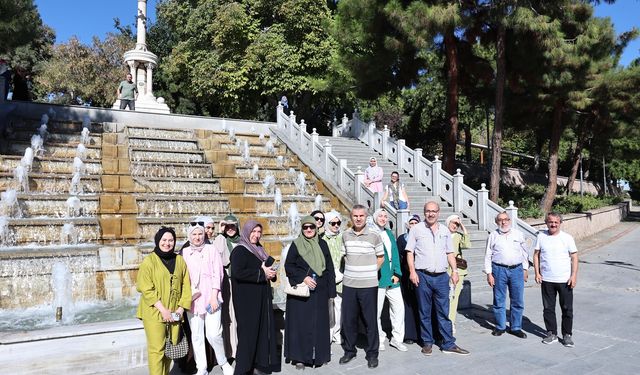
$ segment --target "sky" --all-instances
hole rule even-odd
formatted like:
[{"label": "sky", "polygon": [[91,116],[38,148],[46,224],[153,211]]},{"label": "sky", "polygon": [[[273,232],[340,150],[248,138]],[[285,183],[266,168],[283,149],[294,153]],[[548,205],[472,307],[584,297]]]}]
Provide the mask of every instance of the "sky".
[{"label": "sky", "polygon": [[[137,6],[137,0],[35,0],[44,23],[55,29],[57,43],[66,42],[73,35],[77,36],[83,43],[90,44],[94,34],[103,40],[107,32],[115,31],[113,19],[117,17],[125,25],[134,25]],[[618,34],[636,27],[640,29],[640,0],[618,0],[610,5],[603,2],[596,7],[596,17],[610,17]],[[634,59],[640,57],[640,39],[636,39],[626,48],[619,64],[626,66]],[[156,0],[147,0],[147,15],[153,21],[155,17]]]}]

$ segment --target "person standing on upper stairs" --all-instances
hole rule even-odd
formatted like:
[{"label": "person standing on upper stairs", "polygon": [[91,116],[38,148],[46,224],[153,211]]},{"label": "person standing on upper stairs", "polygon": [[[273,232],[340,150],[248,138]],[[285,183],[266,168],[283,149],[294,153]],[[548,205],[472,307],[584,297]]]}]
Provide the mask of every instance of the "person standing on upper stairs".
[{"label": "person standing on upper stairs", "polygon": [[501,336],[506,330],[506,296],[508,290],[510,299],[510,333],[519,338],[527,338],[526,334],[522,330],[522,319],[524,308],[524,284],[528,277],[528,255],[523,234],[516,229],[511,228],[511,220],[505,211],[496,216],[495,221],[499,227],[489,235],[485,255],[484,268],[489,286],[493,288],[493,308],[496,324],[492,332],[492,336]]},{"label": "person standing on upper stairs", "polygon": [[382,168],[377,165],[377,160],[375,157],[371,157],[369,163],[369,167],[366,168],[365,173],[365,186],[369,188],[372,191],[381,193],[383,190],[382,180],[383,178],[383,172]]},{"label": "person standing on upper stairs", "polygon": [[390,205],[397,210],[409,209],[409,201],[403,184],[400,183],[400,179],[399,174],[396,170],[391,173],[391,181],[385,188],[383,197],[381,201],[381,208],[385,208],[384,207],[385,202],[389,202]]}]

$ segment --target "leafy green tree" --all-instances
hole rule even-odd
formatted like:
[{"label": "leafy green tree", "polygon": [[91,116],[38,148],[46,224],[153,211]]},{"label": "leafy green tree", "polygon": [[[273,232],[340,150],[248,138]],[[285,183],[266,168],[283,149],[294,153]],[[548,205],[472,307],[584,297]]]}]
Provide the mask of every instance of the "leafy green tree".
[{"label": "leafy green tree", "polygon": [[55,34],[51,28],[43,24],[42,20],[33,0],[0,0],[0,58],[5,58],[14,69],[20,68],[29,73],[38,72],[39,64],[50,56],[52,46],[55,39]]},{"label": "leafy green tree", "polygon": [[104,107],[111,107],[115,101],[117,85],[123,78],[127,71],[123,58],[124,52],[133,48],[134,42],[131,35],[109,33],[103,42],[95,36],[91,46],[82,44],[77,38],[73,37],[67,42],[55,46],[51,59],[44,63],[41,74],[36,77],[36,82],[47,95],[51,94],[55,102],[66,104],[82,104],[87,103],[93,106]]}]

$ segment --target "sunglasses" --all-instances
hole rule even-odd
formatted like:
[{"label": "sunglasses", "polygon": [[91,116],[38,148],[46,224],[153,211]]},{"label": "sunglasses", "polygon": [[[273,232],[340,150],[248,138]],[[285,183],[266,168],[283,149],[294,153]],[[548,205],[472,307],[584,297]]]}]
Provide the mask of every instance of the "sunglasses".
[{"label": "sunglasses", "polygon": [[236,229],[236,225],[234,224],[225,224],[225,230],[230,229]]},{"label": "sunglasses", "polygon": [[316,221],[325,222],[325,218],[321,217],[314,217]]},{"label": "sunglasses", "polygon": [[316,226],[314,225],[303,225],[302,228],[304,230],[316,229]]},{"label": "sunglasses", "polygon": [[204,223],[205,224],[203,221],[200,221],[196,222],[190,222],[190,226],[200,226],[204,227]]},{"label": "sunglasses", "polygon": [[335,222],[330,222],[329,224],[332,226],[340,226],[342,222],[341,221],[337,221]]}]

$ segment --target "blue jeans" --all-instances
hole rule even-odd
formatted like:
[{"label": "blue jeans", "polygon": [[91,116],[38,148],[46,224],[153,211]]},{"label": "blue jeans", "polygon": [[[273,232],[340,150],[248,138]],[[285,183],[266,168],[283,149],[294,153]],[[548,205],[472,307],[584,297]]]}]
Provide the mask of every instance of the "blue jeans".
[{"label": "blue jeans", "polygon": [[523,268],[519,266],[512,269],[492,263],[492,273],[494,278],[495,284],[493,288],[493,309],[496,322],[496,329],[502,330],[506,330],[506,299],[508,290],[510,300],[510,330],[515,331],[522,330],[522,320],[524,308],[524,275]]},{"label": "blue jeans", "polygon": [[419,278],[419,283],[416,292],[420,322],[420,334],[423,345],[434,345],[431,317],[432,317],[432,305],[436,310],[436,314],[439,332],[443,339],[442,349],[449,349],[455,346],[455,339],[452,334],[452,324],[449,318],[449,275],[445,272],[437,276],[433,276],[417,271]]},{"label": "blue jeans", "polygon": [[405,201],[400,200],[398,203],[398,206],[396,206],[396,202],[392,200],[391,202],[390,200],[390,205],[397,210],[403,210],[408,208],[408,203]]}]

